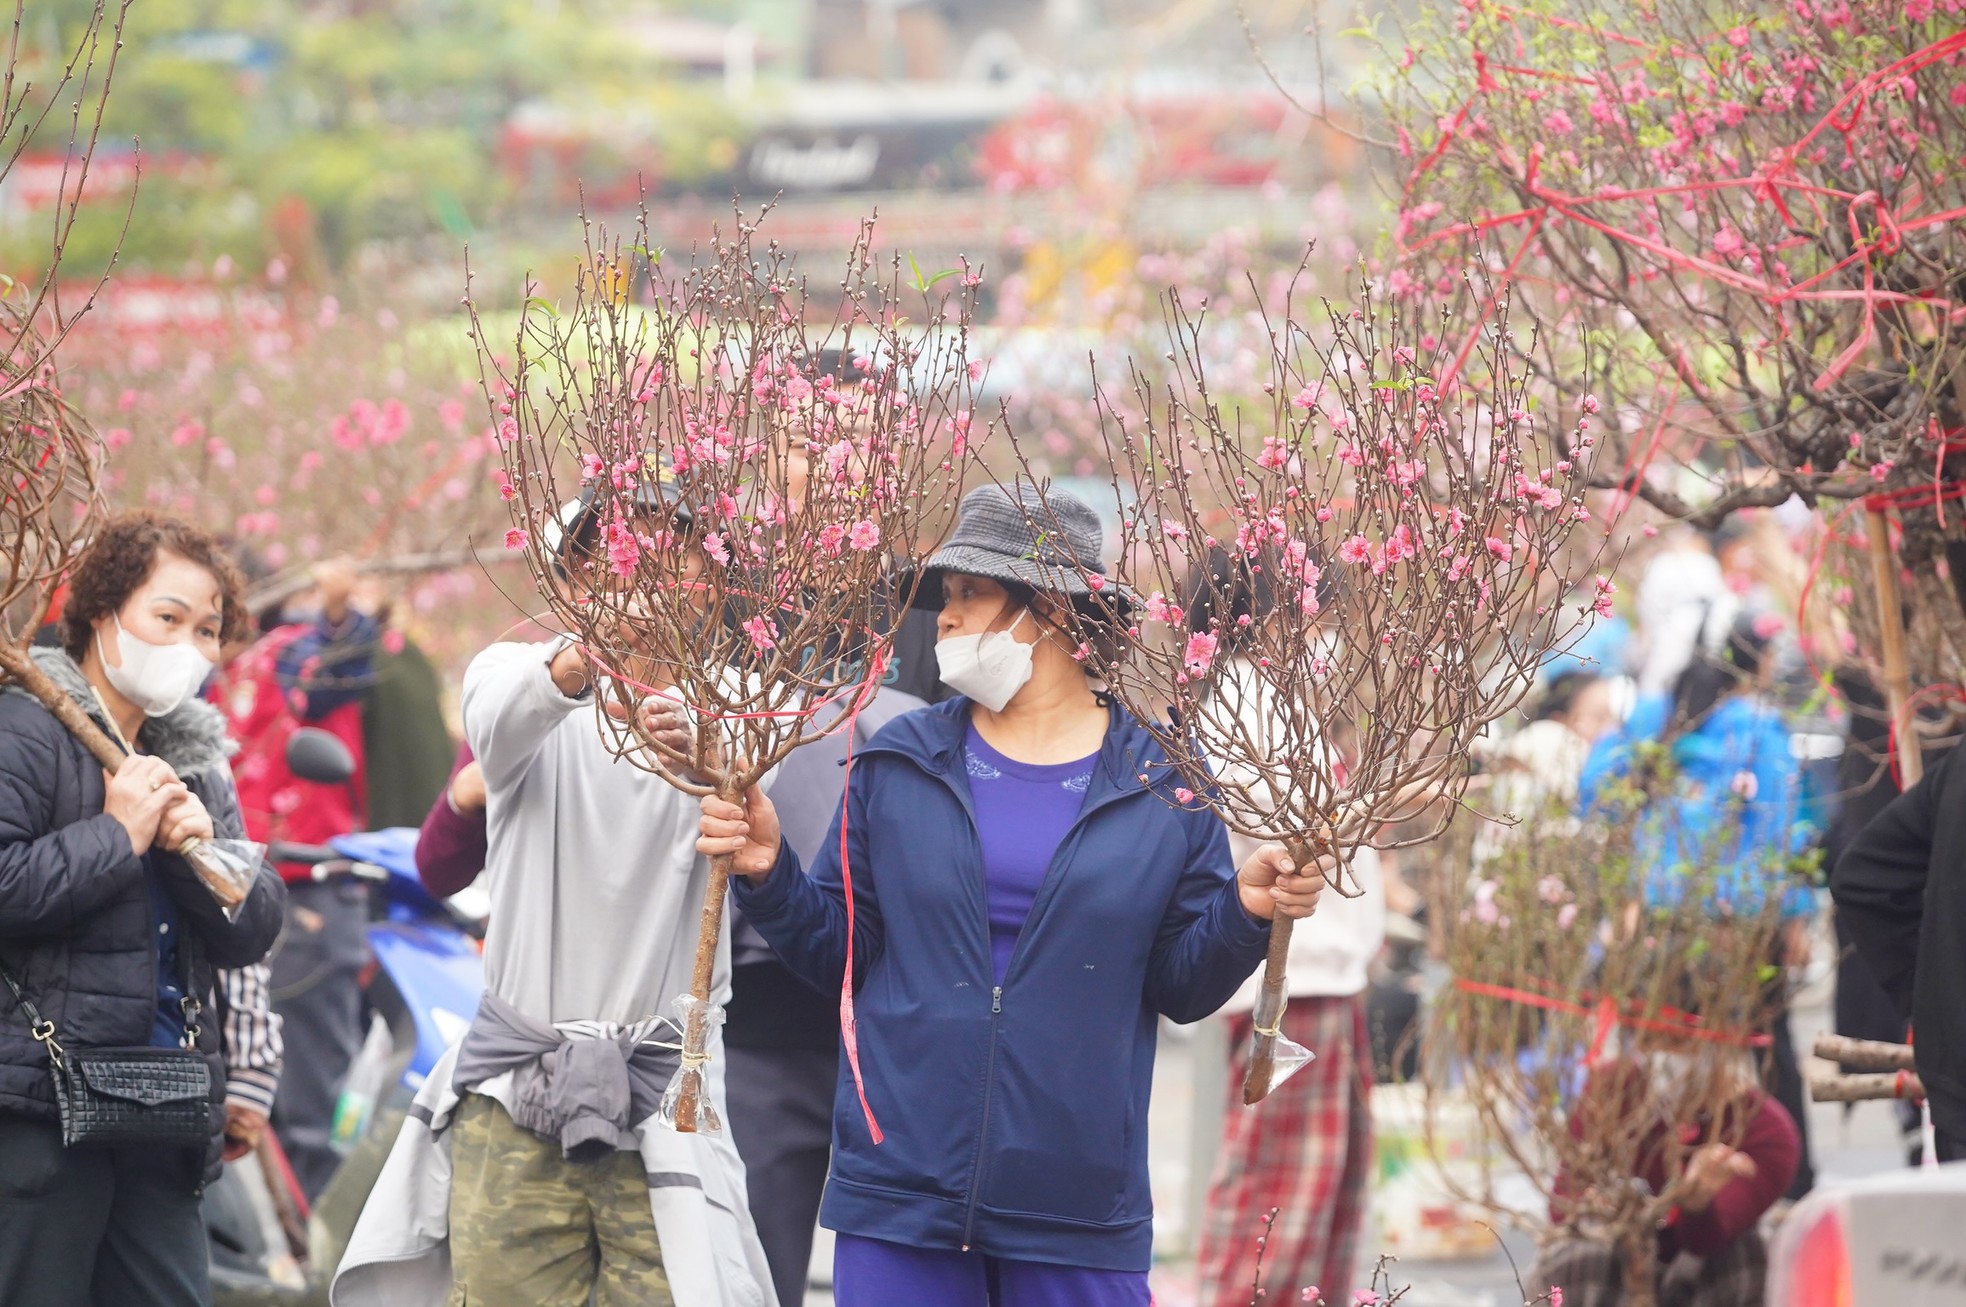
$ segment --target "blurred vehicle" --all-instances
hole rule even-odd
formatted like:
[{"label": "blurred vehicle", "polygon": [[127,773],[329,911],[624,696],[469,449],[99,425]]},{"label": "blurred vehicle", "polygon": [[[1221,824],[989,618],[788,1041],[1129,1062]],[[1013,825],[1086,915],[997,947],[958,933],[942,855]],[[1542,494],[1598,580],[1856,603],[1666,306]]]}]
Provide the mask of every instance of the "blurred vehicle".
[{"label": "blurred vehicle", "polygon": [[1905,1171],[1820,1187],[1796,1204],[1778,1230],[1770,1254],[1767,1307],[1934,1307],[1966,1303],[1966,1258],[1958,1234],[1966,1224],[1966,1162],[1919,1170]]},{"label": "blurred vehicle", "polygon": [[[414,864],[415,828],[395,828],[338,837],[326,846],[274,845],[271,858],[309,864],[319,880],[353,876],[374,886],[377,913],[367,933],[373,959],[363,976],[370,1034],[350,1067],[335,1119],[335,1142],[346,1158],[311,1211],[269,1130],[256,1152],[228,1165],[222,1177],[206,1190],[204,1206],[215,1307],[326,1303],[329,1280],[413,1099],[443,1052],[467,1030],[484,987],[480,945],[488,900],[477,886],[445,902],[424,890]],[[339,743],[321,732],[302,730],[287,757],[296,774],[332,783]]]}]

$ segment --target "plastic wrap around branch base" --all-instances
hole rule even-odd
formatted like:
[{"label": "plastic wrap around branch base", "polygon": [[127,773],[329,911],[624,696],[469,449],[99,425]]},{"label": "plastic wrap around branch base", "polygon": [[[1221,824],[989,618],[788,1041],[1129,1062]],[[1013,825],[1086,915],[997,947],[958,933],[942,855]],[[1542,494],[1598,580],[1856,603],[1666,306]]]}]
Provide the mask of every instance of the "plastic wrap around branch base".
[{"label": "plastic wrap around branch base", "polygon": [[[665,1091],[655,1117],[659,1124],[682,1133],[720,1135],[723,1128],[713,1106],[704,1069],[711,1058],[707,1050],[712,1034],[721,1027],[725,1016],[723,1006],[685,994],[675,999],[676,1023],[683,1033],[679,1068]],[[693,1105],[693,1114],[682,1107],[686,1096]]]},{"label": "plastic wrap around branch base", "polygon": [[267,845],[243,839],[193,839],[180,848],[179,853],[191,866],[201,882],[221,906],[228,920],[234,919],[248,895],[267,851]]},{"label": "plastic wrap around branch base", "polygon": [[1282,993],[1273,993],[1265,989],[1259,993],[1253,1016],[1254,1025],[1252,1057],[1258,1056],[1267,1040],[1270,1070],[1263,1094],[1272,1092],[1304,1066],[1315,1060],[1315,1054],[1281,1033],[1281,1021],[1288,1001]]}]

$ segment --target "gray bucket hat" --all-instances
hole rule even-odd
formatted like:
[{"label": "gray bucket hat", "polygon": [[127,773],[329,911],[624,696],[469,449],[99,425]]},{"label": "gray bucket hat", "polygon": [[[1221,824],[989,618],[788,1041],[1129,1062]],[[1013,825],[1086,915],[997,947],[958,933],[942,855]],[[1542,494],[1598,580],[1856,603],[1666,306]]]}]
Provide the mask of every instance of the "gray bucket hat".
[{"label": "gray bucket hat", "polygon": [[1031,482],[1019,481],[1013,491],[993,483],[970,490],[962,499],[955,531],[927,561],[912,606],[932,611],[942,608],[941,582],[947,572],[1024,584],[1042,593],[1067,596],[1083,612],[1099,611],[1090,577],[1100,578],[1098,594],[1122,619],[1138,600],[1121,584],[1108,580],[1100,554],[1104,531],[1097,513],[1083,498],[1062,489],[1041,490]]}]

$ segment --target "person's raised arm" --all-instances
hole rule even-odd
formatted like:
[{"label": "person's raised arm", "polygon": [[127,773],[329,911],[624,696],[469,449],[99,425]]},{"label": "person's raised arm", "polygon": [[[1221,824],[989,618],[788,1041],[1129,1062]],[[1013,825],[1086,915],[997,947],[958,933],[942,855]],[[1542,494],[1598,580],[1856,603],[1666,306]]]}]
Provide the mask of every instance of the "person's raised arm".
[{"label": "person's raised arm", "polygon": [[480,767],[488,791],[509,790],[524,776],[541,745],[569,712],[592,703],[588,664],[579,646],[567,638],[535,644],[501,643],[489,647],[474,658],[465,673],[461,701],[465,737]]},{"label": "person's raised arm", "polygon": [[1758,1095],[1756,1111],[1737,1147],[1716,1142],[1697,1150],[1687,1162],[1676,1222],[1667,1228],[1664,1251],[1686,1251],[1702,1257],[1713,1257],[1752,1230],[1785,1193],[1797,1168],[1801,1151],[1799,1131],[1785,1109],[1767,1095]]},{"label": "person's raised arm", "polygon": [[379,623],[350,604],[357,575],[352,563],[336,559],[318,566],[314,575],[322,601],[321,615],[277,650],[274,670],[281,689],[290,702],[298,700],[302,720],[313,723],[363,696],[374,680],[374,654],[381,635]]},{"label": "person's raised arm", "polygon": [[1926,883],[1940,796],[1958,763],[1956,751],[1937,761],[1918,783],[1897,797],[1859,833],[1831,871],[1830,888],[1840,919],[1848,928],[1854,945],[1902,1016],[1910,1016]]}]

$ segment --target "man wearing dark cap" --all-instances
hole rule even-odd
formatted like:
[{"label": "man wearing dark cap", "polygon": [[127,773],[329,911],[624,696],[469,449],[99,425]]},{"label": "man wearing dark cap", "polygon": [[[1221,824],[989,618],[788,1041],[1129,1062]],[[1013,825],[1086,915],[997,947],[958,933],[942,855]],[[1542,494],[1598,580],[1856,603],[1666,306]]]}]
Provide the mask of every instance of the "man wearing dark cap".
[{"label": "man wearing dark cap", "polygon": [[[484,948],[486,991],[468,1032],[431,1074],[360,1220],[336,1279],[335,1302],[362,1305],[426,1300],[433,1283],[474,1307],[580,1307],[592,1299],[653,1304],[757,1305],[770,1278],[747,1209],[743,1167],[728,1133],[678,1133],[653,1121],[663,1092],[678,1068],[673,1001],[688,992],[709,862],[694,852],[695,803],[654,774],[616,756],[594,719],[595,682],[608,674],[572,637],[492,646],[474,659],[465,676],[461,713],[487,796],[490,921]],[[679,572],[686,586],[705,566],[690,514],[669,485],[652,482],[633,507],[648,535],[681,552]],[[562,511],[555,551],[568,571],[607,566],[591,495]],[[686,728],[651,697],[638,706],[643,728],[687,748]],[[711,1028],[705,1109],[725,1117],[723,1047]],[[728,999],[728,951],[717,959],[710,1002]]]}]

